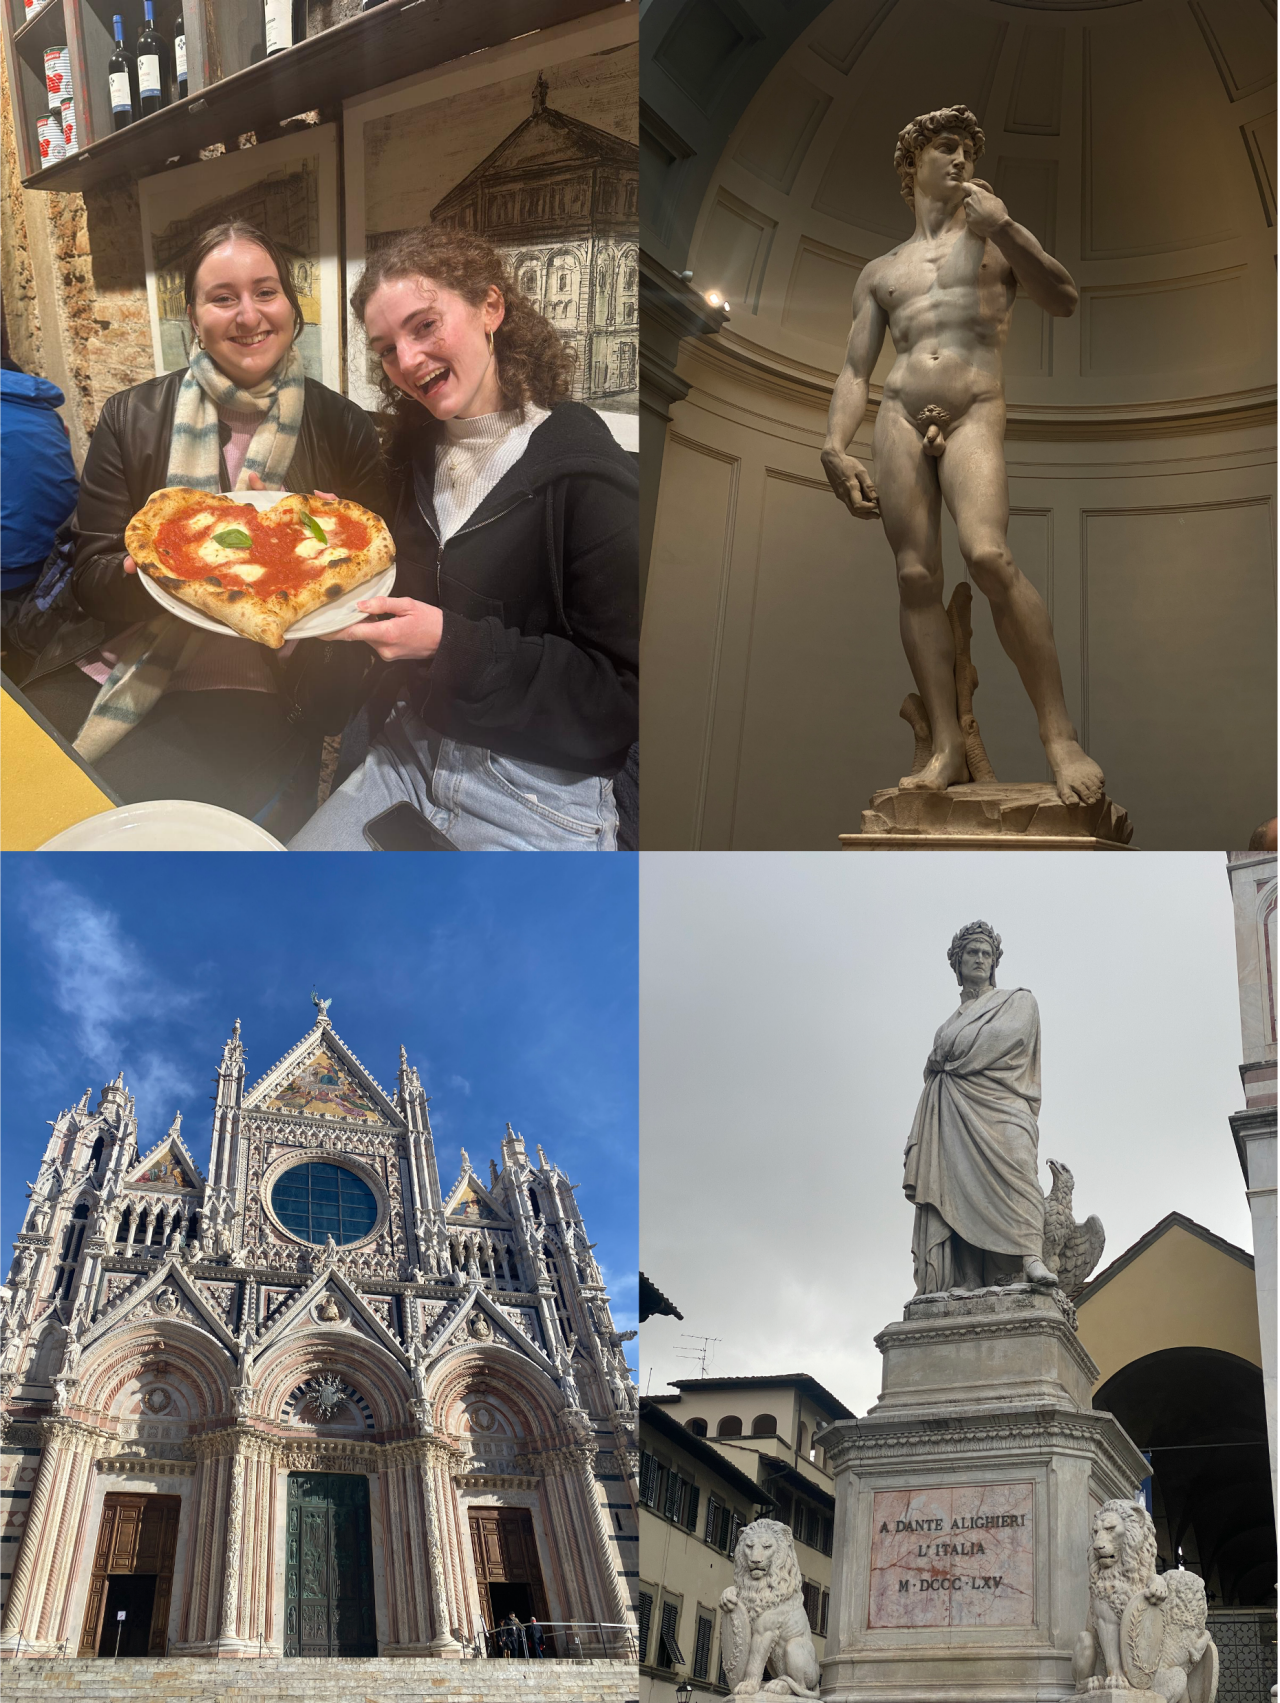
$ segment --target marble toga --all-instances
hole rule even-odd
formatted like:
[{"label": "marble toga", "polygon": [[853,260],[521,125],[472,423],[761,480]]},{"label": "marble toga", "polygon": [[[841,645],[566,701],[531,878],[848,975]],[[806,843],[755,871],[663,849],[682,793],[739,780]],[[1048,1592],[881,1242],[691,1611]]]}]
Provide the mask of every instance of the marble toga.
[{"label": "marble toga", "polygon": [[906,1150],[904,1190],[916,1207],[913,1247],[917,1293],[980,1287],[1002,1277],[1019,1276],[1023,1257],[1042,1254],[1044,1202],[1038,1179],[1038,1113],[1040,1102],[1040,1023],[1035,997],[1025,989],[992,989],[956,1011],[938,1030],[925,1069],[925,1082]]}]

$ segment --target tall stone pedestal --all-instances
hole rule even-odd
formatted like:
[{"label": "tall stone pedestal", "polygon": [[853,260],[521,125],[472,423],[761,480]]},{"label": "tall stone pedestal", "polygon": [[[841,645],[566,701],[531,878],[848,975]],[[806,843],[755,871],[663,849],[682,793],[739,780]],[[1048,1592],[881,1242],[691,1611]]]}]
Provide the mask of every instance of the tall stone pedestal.
[{"label": "tall stone pedestal", "polygon": [[837,1483],[832,1614],[820,1693],[835,1703],[1057,1703],[1074,1695],[1070,1656],[1088,1613],[1088,1560],[1093,1512],[1105,1499],[1132,1495],[1149,1468],[1114,1418],[1089,1406],[1096,1368],[1076,1338],[1073,1311],[1065,1300],[1017,1283],[1005,1288],[917,1299],[876,1340],[884,1358],[882,1396],[866,1417],[837,1422],[820,1436]]}]

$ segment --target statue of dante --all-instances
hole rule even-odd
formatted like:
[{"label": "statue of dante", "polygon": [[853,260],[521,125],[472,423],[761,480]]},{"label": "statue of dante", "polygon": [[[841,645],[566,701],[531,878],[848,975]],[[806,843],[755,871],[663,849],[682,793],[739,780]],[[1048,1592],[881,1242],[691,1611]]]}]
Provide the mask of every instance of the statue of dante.
[{"label": "statue of dante", "polygon": [[[881,518],[898,567],[901,638],[930,725],[932,754],[922,770],[901,780],[902,788],[940,791],[965,780],[968,770],[956,699],[954,635],[943,602],[940,514],[944,500],[957,524],[960,548],[974,585],[988,598],[1001,644],[1016,666],[1037,714],[1039,732],[1063,803],[1092,804],[1103,796],[1103,771],[1081,748],[1068,714],[1050,619],[1040,595],[1017,567],[1008,548],[1009,491],[1003,448],[1005,421],[1002,358],[1018,288],[1049,314],[1065,318],[1074,312],[1079,296],[1070,276],[973,171],[986,141],[973,112],[958,105],[916,117],[899,134],[894,163],[916,226],[910,238],[864,267],[855,285],[846,360],[833,391],[821,464],[834,491],[857,519]],[[885,382],[873,434],[876,481],[847,450],[865,414],[871,375],[888,330],[898,356]]]},{"label": "statue of dante", "polygon": [[1040,1029],[1037,1002],[1027,989],[997,990],[994,973],[1002,955],[1000,938],[987,923],[978,920],[957,932],[947,954],[962,990],[960,1008],[937,1030],[905,1156],[904,1191],[916,1207],[912,1249],[917,1295],[953,1289],[970,1290],[1017,1278],[1051,1288],[1056,1279],[1043,1263],[1044,1200],[1037,1177],[1038,1113],[1040,1102]]}]

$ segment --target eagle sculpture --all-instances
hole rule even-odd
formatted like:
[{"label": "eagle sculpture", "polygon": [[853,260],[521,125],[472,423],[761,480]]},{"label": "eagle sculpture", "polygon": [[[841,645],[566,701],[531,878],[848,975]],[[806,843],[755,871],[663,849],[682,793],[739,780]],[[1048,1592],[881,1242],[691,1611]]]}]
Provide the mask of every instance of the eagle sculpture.
[{"label": "eagle sculpture", "polygon": [[1057,1274],[1059,1287],[1069,1298],[1082,1287],[1100,1259],[1105,1245],[1104,1229],[1098,1217],[1092,1214],[1083,1224],[1075,1222],[1072,1211],[1074,1179],[1071,1170],[1061,1162],[1050,1160],[1049,1165],[1054,1180],[1045,1201],[1043,1260],[1045,1265]]}]

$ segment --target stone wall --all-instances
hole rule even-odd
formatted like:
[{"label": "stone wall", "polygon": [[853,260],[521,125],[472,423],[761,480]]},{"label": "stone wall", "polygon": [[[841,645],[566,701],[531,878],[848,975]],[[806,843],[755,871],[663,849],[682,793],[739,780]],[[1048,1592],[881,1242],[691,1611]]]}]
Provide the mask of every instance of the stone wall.
[{"label": "stone wall", "polygon": [[26,370],[42,371],[42,337],[34,274],[30,259],[25,203],[15,142],[13,110],[6,65],[0,68],[0,275],[3,279],[3,296],[6,327],[13,358]]}]

